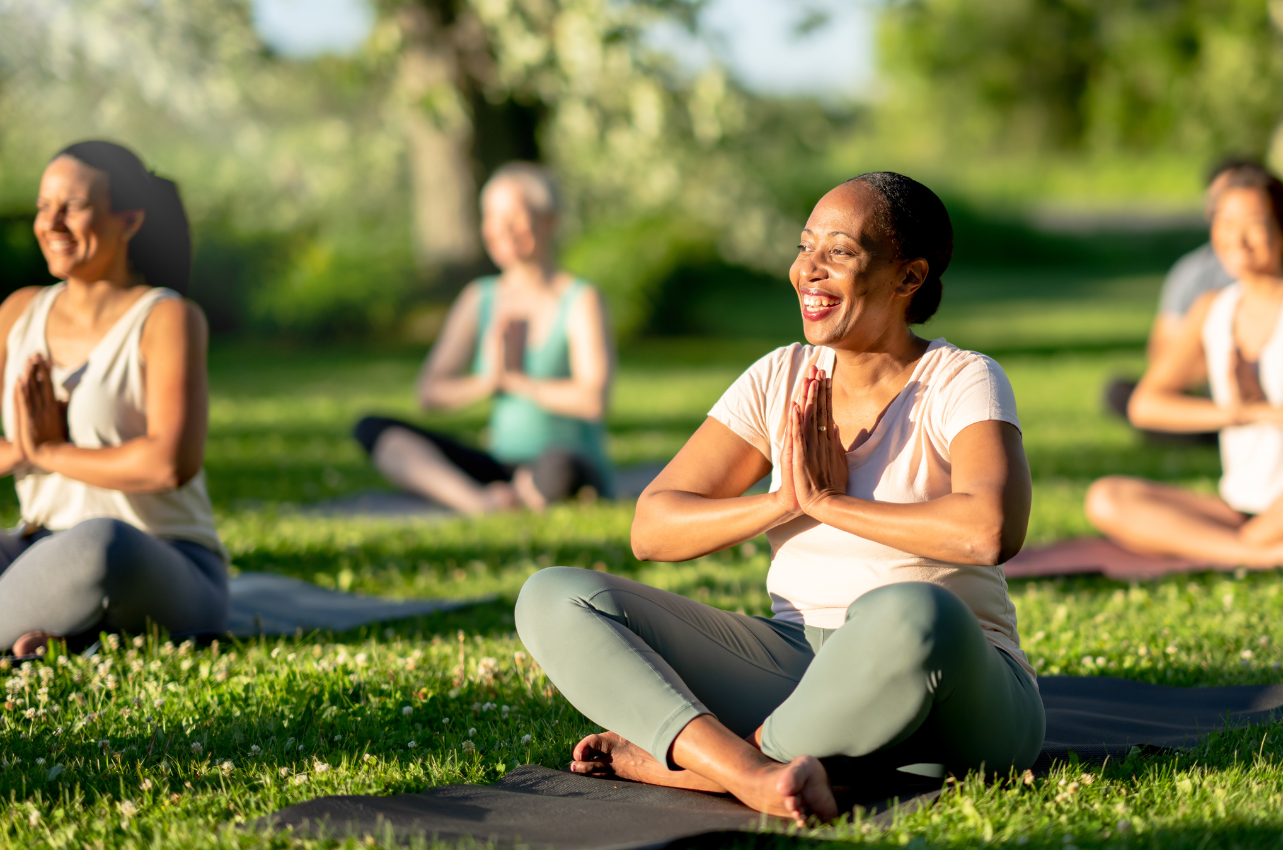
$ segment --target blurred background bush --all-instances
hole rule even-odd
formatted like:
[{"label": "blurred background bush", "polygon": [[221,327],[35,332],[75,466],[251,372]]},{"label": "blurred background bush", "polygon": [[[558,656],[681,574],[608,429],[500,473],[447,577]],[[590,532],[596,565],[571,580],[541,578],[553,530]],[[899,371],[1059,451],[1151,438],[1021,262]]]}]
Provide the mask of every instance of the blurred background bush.
[{"label": "blurred background bush", "polygon": [[[179,180],[193,217],[197,251],[193,292],[218,334],[318,340],[431,341],[448,302],[467,279],[488,269],[477,232],[476,192],[491,170],[513,157],[545,161],[559,174],[567,196],[564,261],[606,289],[622,338],[688,334],[778,337],[797,333],[784,278],[797,232],[815,198],[836,182],[863,170],[891,168],[916,176],[945,195],[958,229],[957,269],[1089,267],[1113,274],[1154,273],[1204,238],[1198,208],[1202,170],[1224,153],[1283,157],[1277,128],[1283,109],[1282,0],[886,0],[863,8],[877,20],[877,74],[844,92],[770,94],[746,86],[719,60],[684,62],[656,33],[703,39],[708,4],[693,0],[378,0],[367,7],[373,24],[353,51],[299,59],[272,48],[255,27],[255,8],[246,0],[0,0],[0,294],[48,279],[29,229],[38,177],[50,154],[74,139],[104,137],[126,141],[160,172]],[[832,25],[831,6],[796,5],[796,38]]]}]

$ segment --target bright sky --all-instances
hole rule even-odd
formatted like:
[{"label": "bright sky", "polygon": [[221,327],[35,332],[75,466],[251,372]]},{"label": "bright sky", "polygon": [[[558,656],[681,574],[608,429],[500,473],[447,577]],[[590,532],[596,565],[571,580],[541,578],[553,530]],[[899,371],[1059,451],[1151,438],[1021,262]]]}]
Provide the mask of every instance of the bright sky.
[{"label": "bright sky", "polygon": [[[678,28],[664,28],[651,33],[652,43],[672,52],[683,65],[697,70],[716,54],[747,87],[763,93],[808,93],[831,98],[858,97],[864,94],[873,77],[873,38],[876,0],[710,0],[701,22],[710,37],[698,43]],[[307,56],[328,52],[345,53],[363,42],[375,18],[368,0],[253,0],[255,26],[267,42],[286,55]]]}]

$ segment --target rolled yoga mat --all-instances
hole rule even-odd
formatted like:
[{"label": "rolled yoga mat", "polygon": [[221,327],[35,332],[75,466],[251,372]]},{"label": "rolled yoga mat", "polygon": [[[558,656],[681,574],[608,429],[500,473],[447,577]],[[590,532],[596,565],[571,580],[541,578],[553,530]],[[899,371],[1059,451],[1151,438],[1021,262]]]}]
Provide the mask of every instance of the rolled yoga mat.
[{"label": "rolled yoga mat", "polygon": [[[437,787],[421,793],[390,796],[328,796],[290,806],[248,825],[253,830],[293,828],[297,836],[392,836],[399,840],[466,839],[508,847],[518,844],[560,850],[630,850],[709,843],[718,833],[781,830],[781,820],[763,817],[728,797],[575,775],[527,764],[492,785],[454,785]],[[1283,685],[1179,688],[1105,677],[1043,677],[1039,682],[1047,714],[1047,734],[1036,769],[1044,770],[1074,753],[1082,763],[1100,763],[1109,758],[1124,758],[1133,747],[1179,748],[1192,746],[1212,731],[1271,722],[1282,715]],[[940,779],[925,793],[923,781],[906,777],[899,789],[885,788],[862,806],[876,819],[887,819],[930,803],[939,793]],[[898,799],[876,801],[898,792]]]}]

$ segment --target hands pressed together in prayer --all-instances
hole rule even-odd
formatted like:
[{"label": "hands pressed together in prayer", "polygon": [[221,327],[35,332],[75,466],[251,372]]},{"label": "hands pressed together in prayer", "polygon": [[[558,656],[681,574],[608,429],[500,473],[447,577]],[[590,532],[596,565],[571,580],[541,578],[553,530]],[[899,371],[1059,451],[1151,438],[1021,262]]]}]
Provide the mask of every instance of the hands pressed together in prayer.
[{"label": "hands pressed together in prayer", "polygon": [[28,360],[25,374],[17,379],[14,386],[15,432],[12,442],[22,459],[44,469],[42,460],[52,448],[70,441],[67,420],[67,404],[58,400],[55,395],[51,360],[37,353]]},{"label": "hands pressed together in prayer", "polygon": [[849,473],[846,457],[846,450],[832,413],[832,377],[812,365],[800,390],[798,399],[790,403],[780,461],[781,486],[774,494],[781,507],[793,516],[812,515],[832,496],[845,496]]}]

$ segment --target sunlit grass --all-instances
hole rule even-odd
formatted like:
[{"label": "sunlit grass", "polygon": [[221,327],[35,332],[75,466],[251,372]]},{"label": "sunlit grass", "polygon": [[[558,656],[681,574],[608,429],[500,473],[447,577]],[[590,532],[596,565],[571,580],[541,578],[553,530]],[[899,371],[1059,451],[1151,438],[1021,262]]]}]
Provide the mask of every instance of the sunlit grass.
[{"label": "sunlit grass", "polygon": [[[761,540],[684,565],[638,563],[628,545],[631,503],[567,504],[546,514],[408,521],[319,518],[304,509],[311,502],[381,485],[348,433],[357,416],[374,411],[417,417],[409,391],[419,359],[413,352],[296,352],[229,347],[215,350],[208,474],[221,529],[238,568],[290,574],[330,587],[402,597],[497,596],[497,600],[459,611],[352,632],[175,648],[159,635],[124,641],[95,659],[61,658],[0,673],[6,687],[0,740],[0,845],[64,847],[302,846],[305,842],[237,833],[233,826],[322,793],[391,794],[452,782],[491,782],[522,762],[563,766],[573,740],[594,728],[550,688],[513,633],[512,604],[525,578],[544,565],[565,564],[624,575],[731,610],[766,615],[769,553]],[[949,784],[940,802],[885,829],[857,820],[829,834],[842,843],[966,847],[995,842],[1042,847],[1135,846],[1153,847],[1274,846],[1283,832],[1283,732],[1278,725],[1215,736],[1195,752],[1134,755],[1104,768],[1069,765],[1029,784],[968,778]],[[1180,686],[1283,681],[1280,573],[1182,576],[1131,585],[1091,577],[1011,582],[1025,648],[1042,674],[1118,676]],[[1094,476],[1121,470],[1211,488],[1220,469],[1213,449],[1146,445],[1124,424],[1102,415],[1099,398],[1105,378],[1141,370],[1140,349],[1033,345],[1038,338],[1067,340],[1102,309],[1088,305],[1077,319],[1035,308],[992,315],[975,306],[941,318],[937,331],[996,353],[1014,383],[1036,486],[1030,541],[1047,541],[1091,532],[1080,512],[1082,496]],[[677,340],[626,351],[615,397],[611,449],[618,463],[663,462],[684,441],[735,374],[774,343],[695,344]],[[485,423],[481,408],[421,421],[466,435]],[[1111,333],[1143,338],[1145,317],[1138,311]],[[1001,344],[1004,321],[1019,327],[1020,344]],[[13,495],[5,493],[0,509],[13,516]]]}]

